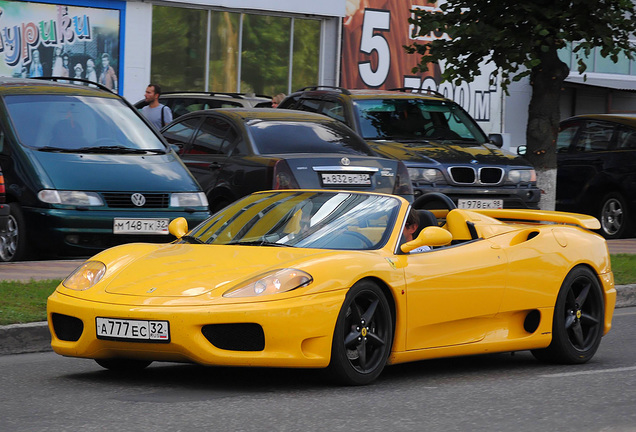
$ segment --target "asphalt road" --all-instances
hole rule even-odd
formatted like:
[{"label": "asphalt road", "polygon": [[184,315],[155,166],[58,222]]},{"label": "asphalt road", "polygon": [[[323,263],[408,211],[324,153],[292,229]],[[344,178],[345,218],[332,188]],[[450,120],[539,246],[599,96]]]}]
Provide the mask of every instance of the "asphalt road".
[{"label": "asphalt road", "polygon": [[155,364],[136,376],[120,377],[103,370],[94,361],[60,357],[50,352],[0,356],[3,390],[0,394],[0,430],[5,431],[306,431],[586,431],[623,432],[636,430],[636,307],[617,309],[612,330],[604,339],[596,356],[587,364],[575,366],[538,364],[528,352],[428,361],[389,367],[375,384],[365,387],[334,387],[317,371],[263,369],[215,368],[188,365]]}]

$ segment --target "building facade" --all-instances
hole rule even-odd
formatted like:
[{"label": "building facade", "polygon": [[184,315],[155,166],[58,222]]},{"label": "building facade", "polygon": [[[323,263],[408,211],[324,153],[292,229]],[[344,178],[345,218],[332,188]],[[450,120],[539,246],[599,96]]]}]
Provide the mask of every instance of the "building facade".
[{"label": "building facade", "polygon": [[[497,82],[497,74],[493,67],[481,65],[482,75],[472,82],[455,85],[439,80],[444,63],[425,72],[414,72],[418,57],[406,53],[403,47],[419,40],[446,37],[443,33],[420,37],[408,20],[413,8],[435,10],[437,6],[424,0],[280,0],[273,2],[258,0],[0,0],[0,75],[25,77],[47,75],[78,77],[100,82],[134,103],[141,99],[148,82],[160,84],[165,91],[195,91],[251,93],[271,95],[290,92],[306,86],[320,85],[385,89],[405,87],[435,90],[456,101],[476,119],[487,133],[503,133],[507,148],[525,144],[525,128],[531,89],[527,81],[516,82],[505,96]],[[561,105],[562,117],[591,112],[635,112],[636,65],[626,57],[616,64],[592,52],[586,81],[573,72],[568,79]],[[564,49],[563,60],[573,65],[572,52]]]}]

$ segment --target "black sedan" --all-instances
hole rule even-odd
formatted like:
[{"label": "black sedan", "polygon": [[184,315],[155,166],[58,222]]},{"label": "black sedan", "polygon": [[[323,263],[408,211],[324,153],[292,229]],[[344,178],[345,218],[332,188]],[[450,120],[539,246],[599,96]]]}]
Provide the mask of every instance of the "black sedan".
[{"label": "black sedan", "polygon": [[412,200],[413,194],[411,183],[405,165],[400,161],[378,157],[356,133],[340,122],[318,114],[280,109],[233,108],[197,111],[180,117],[160,131],[168,142],[179,147],[178,153],[207,194],[211,210],[215,211],[244,196],[256,191],[272,189],[352,189],[396,194]]},{"label": "black sedan", "polygon": [[601,234],[609,239],[633,236],[636,219],[636,115],[626,115],[596,114],[576,116],[561,122],[557,143],[557,198],[556,209],[593,215],[601,221]]}]

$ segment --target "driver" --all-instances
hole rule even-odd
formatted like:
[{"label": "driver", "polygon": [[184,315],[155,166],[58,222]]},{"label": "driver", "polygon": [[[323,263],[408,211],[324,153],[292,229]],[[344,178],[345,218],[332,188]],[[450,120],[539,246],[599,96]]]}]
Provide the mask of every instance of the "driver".
[{"label": "driver", "polygon": [[[403,232],[403,238],[405,243],[414,240],[413,234],[418,230],[419,226],[419,217],[415,209],[411,208],[407,217],[406,223]],[[424,252],[432,249],[428,246],[424,245],[410,251],[409,254],[414,254]]]}]

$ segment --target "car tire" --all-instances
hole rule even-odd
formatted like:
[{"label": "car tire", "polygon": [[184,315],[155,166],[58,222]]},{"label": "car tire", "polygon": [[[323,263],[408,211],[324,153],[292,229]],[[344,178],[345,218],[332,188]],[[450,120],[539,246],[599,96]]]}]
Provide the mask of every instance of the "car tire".
[{"label": "car tire", "polygon": [[554,310],[552,336],[552,341],[547,348],[531,351],[536,358],[543,361],[565,364],[577,364],[584,363],[590,360],[598,349],[603,334],[604,324],[604,301],[600,284],[594,273],[587,267],[580,266],[574,268],[566,277],[559,292]]},{"label": "car tire", "polygon": [[113,359],[94,359],[98,364],[104,368],[114,372],[121,373],[126,373],[139,371],[144,369],[150,365],[152,361],[139,360],[133,359],[126,359],[117,358]]},{"label": "car tire", "polygon": [[329,371],[331,375],[337,382],[348,385],[366,385],[375,380],[383,370],[391,350],[393,338],[393,322],[391,309],[383,291],[374,283],[370,281],[361,281],[353,286],[347,294],[337,319],[333,337]]},{"label": "car tire", "polygon": [[0,262],[7,262],[20,261],[28,257],[28,245],[26,237],[26,227],[22,210],[19,204],[13,202],[9,204],[10,211],[7,230],[0,235]]},{"label": "car tire", "polygon": [[604,196],[601,202],[599,214],[599,219],[601,223],[600,233],[607,239],[613,239],[624,238],[632,233],[632,223],[631,216],[626,201],[620,193],[613,192]]}]

